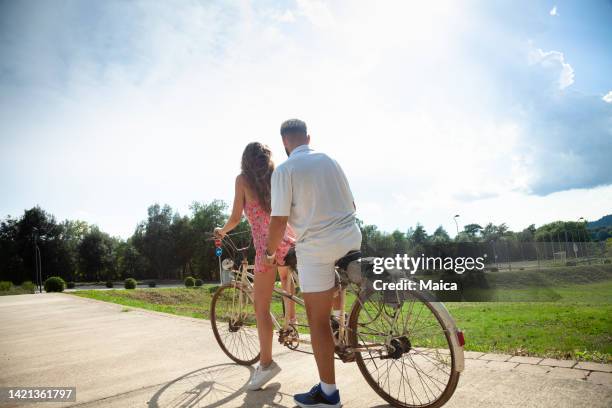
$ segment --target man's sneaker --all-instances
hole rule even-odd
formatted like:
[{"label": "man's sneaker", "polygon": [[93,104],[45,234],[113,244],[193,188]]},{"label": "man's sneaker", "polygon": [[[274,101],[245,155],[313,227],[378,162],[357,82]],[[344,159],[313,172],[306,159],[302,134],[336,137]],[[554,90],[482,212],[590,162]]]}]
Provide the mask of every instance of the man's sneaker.
[{"label": "man's sneaker", "polygon": [[247,387],[248,390],[258,390],[280,372],[281,368],[273,360],[270,365],[266,368],[262,368],[261,364],[257,366],[256,370],[251,377]]},{"label": "man's sneaker", "polygon": [[322,392],[320,384],[316,384],[308,393],[298,394],[294,395],[294,401],[299,407],[306,408],[340,408],[341,406],[339,391],[337,389],[330,397]]}]

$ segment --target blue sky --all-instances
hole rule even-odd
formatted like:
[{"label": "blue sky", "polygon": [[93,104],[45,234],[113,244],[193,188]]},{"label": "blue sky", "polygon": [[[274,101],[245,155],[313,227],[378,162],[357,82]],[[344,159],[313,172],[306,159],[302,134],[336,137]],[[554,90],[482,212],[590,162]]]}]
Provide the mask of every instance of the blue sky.
[{"label": "blue sky", "polygon": [[282,2],[198,2],[104,1],[0,2],[0,215],[18,215],[37,203],[60,218],[83,219],[115,235],[129,237],[151,203],[167,203],[186,214],[191,201],[230,200],[243,146],[256,139],[272,146],[277,162],[285,159],[277,127],[288,117],[302,117],[309,125],[314,146],[336,158],[345,169],[355,194],[360,217],[387,230],[404,230],[420,221],[431,233],[439,224],[454,232],[453,214],[461,214],[460,223],[507,222],[513,230],[560,219],[596,218],[612,212],[612,28],[612,1],[530,1],[520,2],[458,1],[378,3],[298,0]]}]

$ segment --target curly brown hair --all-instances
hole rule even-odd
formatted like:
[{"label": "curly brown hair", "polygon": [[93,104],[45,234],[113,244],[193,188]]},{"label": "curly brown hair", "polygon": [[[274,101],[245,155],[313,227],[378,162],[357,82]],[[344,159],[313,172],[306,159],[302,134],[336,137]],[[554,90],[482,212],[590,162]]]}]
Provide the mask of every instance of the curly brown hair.
[{"label": "curly brown hair", "polygon": [[248,187],[254,192],[261,207],[267,212],[271,212],[271,176],[274,169],[274,164],[271,158],[272,153],[268,146],[257,142],[252,142],[247,145],[242,156],[241,166],[242,174],[246,179]]}]

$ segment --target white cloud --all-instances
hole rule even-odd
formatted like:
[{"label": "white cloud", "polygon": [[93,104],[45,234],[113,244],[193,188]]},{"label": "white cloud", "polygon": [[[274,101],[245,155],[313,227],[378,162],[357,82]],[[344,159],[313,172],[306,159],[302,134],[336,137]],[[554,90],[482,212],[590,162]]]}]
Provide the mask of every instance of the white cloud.
[{"label": "white cloud", "polygon": [[551,10],[550,9],[549,15],[554,16],[558,16],[558,12],[557,7],[555,4]]},{"label": "white cloud", "polygon": [[607,94],[602,97],[602,100],[606,102],[607,103],[612,103],[612,91],[609,91]]},{"label": "white cloud", "polygon": [[571,65],[565,61],[565,58],[563,53],[556,51],[548,51],[546,52],[541,49],[536,49],[531,52],[531,62],[535,64],[539,64],[546,69],[559,70],[558,83],[559,90],[562,90],[568,87],[574,83],[574,71]]},{"label": "white cloud", "polygon": [[297,0],[297,8],[296,13],[305,17],[314,25],[321,28],[330,27],[334,22],[334,18],[327,2],[320,0]]},{"label": "white cloud", "polygon": [[[162,3],[97,3],[88,21],[69,7],[40,6],[12,19],[14,37],[0,35],[0,70],[12,80],[0,82],[0,148],[7,158],[0,163],[0,184],[13,195],[0,206],[0,215],[37,203],[62,217],[73,217],[84,211],[109,232],[128,236],[152,202],[168,203],[184,213],[192,200],[230,199],[243,145],[255,139],[270,144],[278,162],[285,158],[277,128],[285,117],[302,116],[310,126],[314,146],[339,159],[351,182],[362,219],[390,230],[423,222],[431,231],[459,209],[465,221],[486,217],[518,228],[551,217],[548,206],[566,209],[557,214],[570,217],[577,201],[583,206],[579,216],[596,215],[604,205],[595,200],[576,200],[580,193],[554,193],[562,190],[610,184],[605,161],[612,150],[609,141],[609,105],[573,94],[574,71],[560,51],[545,51],[516,38],[516,24],[490,23],[489,15],[478,16],[451,0],[433,3],[400,2],[394,9],[367,1],[344,3],[333,9],[329,3],[300,1],[294,9],[260,10],[249,2],[218,7],[214,3],[166,6]],[[25,147],[30,149],[30,162],[22,160]]]}]

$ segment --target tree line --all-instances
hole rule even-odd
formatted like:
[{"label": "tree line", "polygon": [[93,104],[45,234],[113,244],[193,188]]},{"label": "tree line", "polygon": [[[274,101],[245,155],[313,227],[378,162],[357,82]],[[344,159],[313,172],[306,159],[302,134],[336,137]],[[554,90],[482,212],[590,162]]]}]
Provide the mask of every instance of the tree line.
[{"label": "tree line", "polygon": [[[80,220],[57,221],[55,217],[38,206],[26,210],[20,218],[7,217],[0,222],[0,280],[9,280],[16,284],[35,279],[36,252],[40,252],[43,280],[50,276],[59,276],[68,281],[98,282],[116,279],[182,279],[188,275],[207,280],[218,280],[218,261],[210,234],[216,226],[223,225],[227,217],[227,205],[218,199],[208,203],[194,202],[190,207],[190,214],[182,216],[167,205],[154,204],[148,208],[146,219],[138,223],[132,236],[126,239],[111,236],[96,226]],[[391,256],[397,253],[413,253],[426,244],[463,243],[493,243],[502,241],[506,243],[561,241],[570,242],[589,242],[592,238],[584,222],[556,222],[536,227],[531,225],[519,232],[510,231],[506,224],[495,225],[490,223],[483,227],[477,224],[467,224],[453,240],[441,225],[430,235],[420,223],[404,232],[397,230],[390,233],[379,230],[377,226],[358,221],[363,235],[362,250],[367,256]],[[234,239],[240,247],[249,244],[249,225],[244,219],[235,231]],[[251,246],[250,257],[254,253]]]}]

